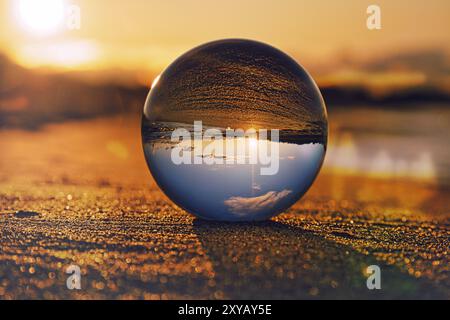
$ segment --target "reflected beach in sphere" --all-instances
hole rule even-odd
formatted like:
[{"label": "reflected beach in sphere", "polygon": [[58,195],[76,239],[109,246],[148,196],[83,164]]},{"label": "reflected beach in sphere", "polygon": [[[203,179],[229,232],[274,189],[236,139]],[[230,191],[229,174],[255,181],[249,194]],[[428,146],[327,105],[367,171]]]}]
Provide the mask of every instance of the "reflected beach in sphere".
[{"label": "reflected beach in sphere", "polygon": [[231,39],[212,42],[195,48],[181,56],[162,73],[152,87],[145,103],[142,125],[142,138],[146,160],[154,179],[167,196],[180,207],[203,219],[230,221],[253,221],[267,219],[287,209],[306,193],[319,171],[325,155],[327,140],[327,118],[325,106],[319,90],[309,74],[294,60],[279,50],[262,43],[248,40]]}]

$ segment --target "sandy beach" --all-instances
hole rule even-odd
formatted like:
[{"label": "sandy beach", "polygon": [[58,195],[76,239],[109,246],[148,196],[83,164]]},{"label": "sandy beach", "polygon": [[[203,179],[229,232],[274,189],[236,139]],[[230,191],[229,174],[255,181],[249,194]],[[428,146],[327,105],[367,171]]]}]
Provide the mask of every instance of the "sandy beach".
[{"label": "sandy beach", "polygon": [[[159,191],[147,169],[142,151],[139,122],[136,117],[115,117],[48,125],[34,131],[11,129],[0,131],[0,299],[79,299],[100,298],[123,299],[297,299],[354,298],[358,299],[427,298],[450,299],[449,254],[450,240],[449,188],[432,182],[403,179],[386,179],[333,173],[325,168],[307,195],[285,213],[268,222],[230,224],[201,221],[177,208]],[[374,263],[382,269],[382,290],[368,290],[366,286],[366,268]],[[66,286],[66,268],[73,264],[80,266],[82,273],[82,290],[68,290]]]}]

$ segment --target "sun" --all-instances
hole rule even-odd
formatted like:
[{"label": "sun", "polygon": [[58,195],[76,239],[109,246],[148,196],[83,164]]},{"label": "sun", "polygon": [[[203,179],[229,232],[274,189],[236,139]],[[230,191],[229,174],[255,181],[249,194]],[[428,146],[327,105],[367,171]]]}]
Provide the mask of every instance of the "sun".
[{"label": "sun", "polygon": [[56,32],[62,24],[65,16],[63,0],[18,0],[18,13],[19,21],[26,31],[36,34],[44,35]]},{"label": "sun", "polygon": [[252,137],[248,139],[250,151],[251,150],[253,151],[257,149],[258,145],[258,139],[253,137]]}]

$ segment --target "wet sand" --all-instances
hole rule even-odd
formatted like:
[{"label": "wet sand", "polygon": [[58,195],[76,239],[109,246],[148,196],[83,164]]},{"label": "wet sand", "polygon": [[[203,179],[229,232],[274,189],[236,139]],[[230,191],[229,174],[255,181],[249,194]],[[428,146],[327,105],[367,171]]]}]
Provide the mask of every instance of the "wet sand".
[{"label": "wet sand", "polygon": [[[406,298],[450,298],[449,258],[450,230],[448,187],[424,181],[381,179],[335,174],[325,168],[306,196],[287,212],[268,222],[231,224],[207,222],[198,220],[175,207],[158,189],[147,170],[140,142],[139,119],[118,117],[113,118],[51,125],[36,131],[6,130],[0,132],[0,299],[56,299],[85,298],[140,299],[213,298],[284,299],[358,298],[379,299]],[[82,290],[67,290],[65,269],[72,264],[80,265],[82,273]],[[367,290],[365,269],[372,264],[380,265],[382,273],[382,290]]]}]

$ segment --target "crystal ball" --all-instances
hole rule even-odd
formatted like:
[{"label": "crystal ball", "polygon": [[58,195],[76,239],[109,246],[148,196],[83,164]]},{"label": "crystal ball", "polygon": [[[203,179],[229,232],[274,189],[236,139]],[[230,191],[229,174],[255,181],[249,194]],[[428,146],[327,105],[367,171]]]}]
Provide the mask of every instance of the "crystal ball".
[{"label": "crystal ball", "polygon": [[327,145],[327,116],[325,104],[319,89],[307,71],[288,55],[269,45],[255,41],[239,39],[226,39],[207,43],[194,48],[180,56],[155,79],[146,100],[142,118],[142,140],[146,161],[154,179],[163,192],[178,206],[199,218],[222,221],[255,221],[268,219],[288,209],[304,195],[313,183],[322,165]]}]

